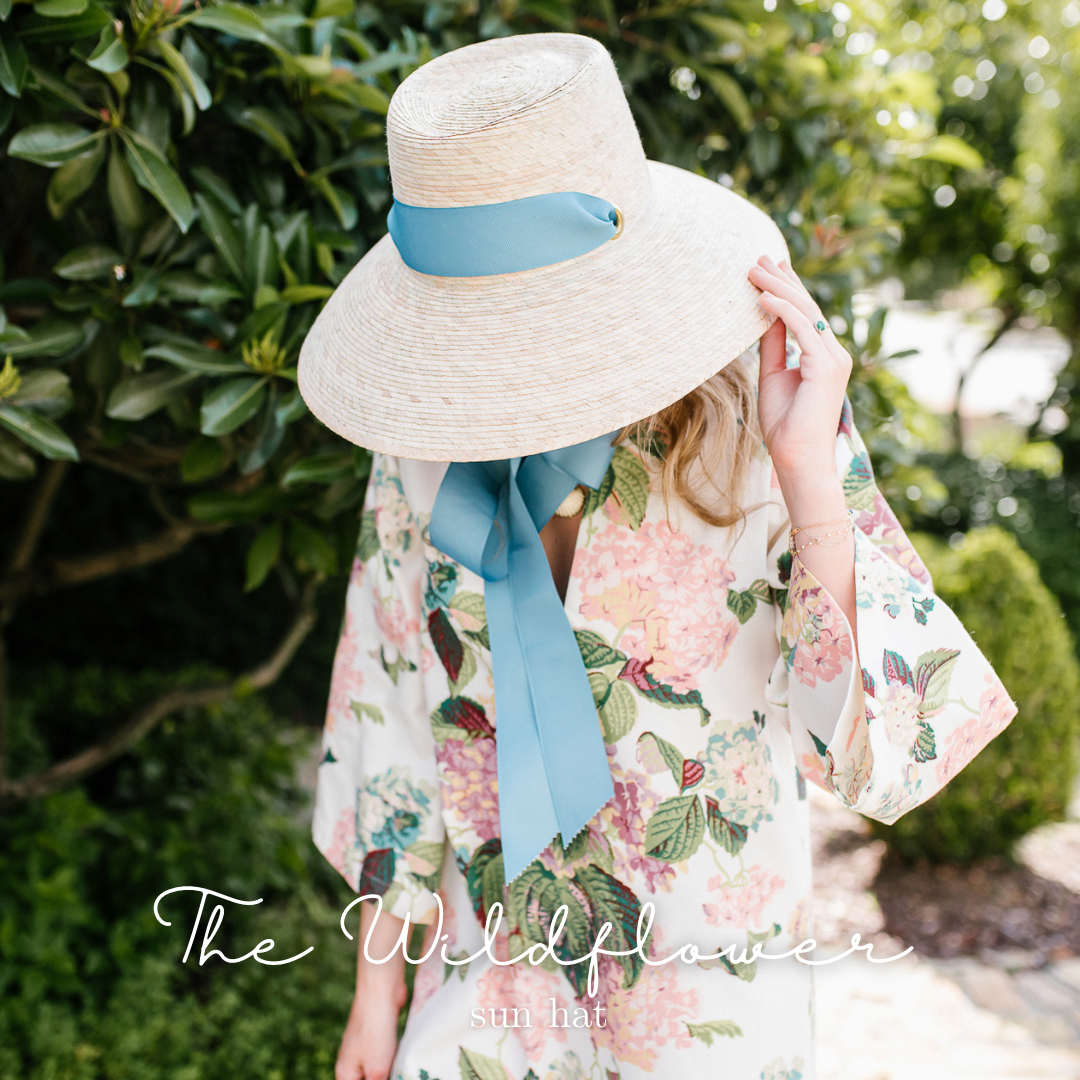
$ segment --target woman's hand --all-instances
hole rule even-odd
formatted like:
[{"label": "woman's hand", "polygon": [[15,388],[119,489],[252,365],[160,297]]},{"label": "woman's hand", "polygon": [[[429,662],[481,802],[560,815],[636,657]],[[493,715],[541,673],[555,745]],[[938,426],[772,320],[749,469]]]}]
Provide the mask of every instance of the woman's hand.
[{"label": "woman's hand", "polygon": [[[803,529],[798,558],[840,605],[855,638],[857,621],[853,542],[850,535],[835,543],[808,543],[813,538],[841,528],[848,514],[844,492],[836,467],[836,438],[852,361],[833,333],[805,286],[785,261],[777,265],[765,256],[747,273],[751,282],[761,290],[760,305],[779,317],[760,339],[759,421],[792,524]],[[802,351],[798,368],[786,368],[786,329],[792,330]],[[820,332],[814,324],[820,322],[826,328]]]},{"label": "woman's hand", "polygon": [[403,983],[399,993],[369,993],[355,998],[339,1050],[335,1068],[335,1080],[388,1080],[397,1048],[397,1027],[399,1010],[404,1003],[405,988]]},{"label": "woman's hand", "polygon": [[[835,440],[853,360],[836,338],[814,300],[792,268],[785,261],[775,264],[765,255],[747,273],[751,283],[761,290],[760,306],[779,317],[760,339],[759,418],[763,437],[779,477],[806,479],[835,474]],[[801,351],[800,365],[794,368],[786,368],[786,328],[794,333]],[[826,329],[819,331],[814,324],[820,321]]]},{"label": "woman's hand", "polygon": [[[378,910],[369,900],[360,904],[360,931],[358,935],[358,958],[356,992],[335,1065],[335,1080],[388,1080],[397,1048],[397,1030],[398,1016],[407,996],[404,978],[404,959],[400,950],[393,951],[404,926],[403,920]],[[376,960],[387,957],[384,963],[371,963],[364,957],[364,946],[370,932],[369,953]]]}]

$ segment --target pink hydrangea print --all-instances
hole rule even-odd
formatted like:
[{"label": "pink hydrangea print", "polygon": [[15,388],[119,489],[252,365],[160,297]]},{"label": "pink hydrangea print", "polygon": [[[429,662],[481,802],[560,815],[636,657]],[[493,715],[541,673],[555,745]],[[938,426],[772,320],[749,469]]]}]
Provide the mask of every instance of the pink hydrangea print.
[{"label": "pink hydrangea print", "polygon": [[453,810],[457,818],[479,836],[482,842],[500,836],[496,774],[496,745],[493,739],[481,738],[471,741],[448,737],[436,751],[441,780],[441,795],[443,806]]},{"label": "pink hydrangea print", "polygon": [[[346,608],[344,628],[336,650],[332,671],[326,722],[327,731],[332,733],[338,720],[351,714],[351,703],[361,697],[364,685],[364,677],[362,666],[365,660],[365,654],[360,626],[364,617],[357,609],[357,605],[351,596]],[[354,566],[353,582],[358,581],[358,576]],[[350,593],[357,587],[350,583]]]},{"label": "pink hydrangea print", "polygon": [[[616,960],[604,956],[599,965],[599,983],[596,998],[583,998],[582,1004],[591,1011],[597,1002],[602,1006],[605,1027],[594,1027],[592,1033],[594,1043],[611,1051],[617,1059],[651,1072],[657,1060],[657,1048],[671,1044],[674,1049],[690,1049],[691,1043],[687,1022],[697,1020],[699,1005],[697,990],[680,988],[677,969],[679,961],[653,967],[646,967],[637,981],[629,988],[622,988],[623,972]],[[662,934],[654,928],[649,956],[658,960],[670,951],[662,947]]]},{"label": "pink hydrangea print", "polygon": [[698,672],[721,668],[740,625],[726,608],[727,587],[736,580],[728,564],[712,547],[696,544],[689,536],[673,531],[666,521],[644,523],[635,533],[612,521],[595,537],[590,547],[580,549],[573,570],[581,591],[580,613],[590,619],[603,619],[617,628],[614,644],[636,660],[652,661],[651,672],[656,678],[681,690],[694,689]]},{"label": "pink hydrangea print", "polygon": [[770,874],[762,865],[754,865],[747,871],[745,884],[734,883],[718,875],[709,879],[707,887],[713,898],[713,902],[704,904],[703,909],[707,920],[711,925],[751,930],[760,929],[764,904],[784,885],[784,879],[776,874]]},{"label": "pink hydrangea print", "polygon": [[644,843],[647,820],[662,799],[649,788],[649,775],[633,770],[623,770],[614,760],[614,747],[608,747],[609,756],[612,760],[612,774],[616,796],[602,809],[601,815],[607,829],[615,831],[620,842],[612,845],[612,853],[614,858],[613,873],[619,880],[631,881],[636,873],[642,875],[650,892],[669,892],[677,871],[670,863],[644,854]]},{"label": "pink hydrangea print", "polygon": [[[529,1065],[539,1065],[549,1038],[565,1043],[567,1039],[566,1030],[560,1026],[550,1026],[553,1008],[566,1010],[568,1016],[573,1014],[573,1007],[567,996],[568,984],[560,975],[523,962],[504,967],[492,967],[481,976],[478,985],[478,1003],[488,1025],[503,1026],[519,1041]],[[521,1026],[514,1027],[515,1018]]]}]

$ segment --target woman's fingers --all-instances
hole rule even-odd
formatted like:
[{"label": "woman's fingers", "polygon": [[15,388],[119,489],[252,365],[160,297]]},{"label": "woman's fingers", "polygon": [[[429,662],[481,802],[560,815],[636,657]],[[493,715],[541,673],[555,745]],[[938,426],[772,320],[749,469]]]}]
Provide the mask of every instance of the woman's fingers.
[{"label": "woman's fingers", "polygon": [[[806,339],[798,334],[800,345],[805,352],[817,345],[822,345],[838,359],[845,350],[836,338],[812,296],[790,266],[774,264],[767,256],[763,256],[757,265],[751,268],[748,276],[755,286],[784,300],[802,314],[808,325],[813,328],[813,337]],[[824,323],[825,329],[819,332],[814,325],[819,320]],[[796,333],[796,327],[789,322],[789,327]]]},{"label": "woman's fingers", "polygon": [[760,364],[760,381],[772,375],[791,369],[786,369],[786,326],[782,319],[778,317],[761,337],[759,346]]}]

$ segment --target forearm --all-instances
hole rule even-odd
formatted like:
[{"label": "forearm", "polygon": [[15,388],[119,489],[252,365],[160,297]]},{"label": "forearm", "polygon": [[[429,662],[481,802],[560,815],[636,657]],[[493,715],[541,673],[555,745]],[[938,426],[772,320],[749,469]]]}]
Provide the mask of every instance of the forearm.
[{"label": "forearm", "polygon": [[[357,1003],[370,1003],[389,1000],[399,1003],[405,992],[404,971],[405,961],[400,948],[390,955],[395,948],[404,926],[404,921],[383,911],[376,920],[377,905],[365,900],[361,905],[360,932],[358,936],[358,953],[356,995]],[[365,943],[371,934],[367,950],[372,960],[365,958]],[[385,962],[379,963],[385,957],[389,957]]]},{"label": "forearm", "polygon": [[823,529],[807,530],[796,535],[795,548],[801,549],[797,557],[825,588],[845,613],[854,636],[856,632],[856,591],[854,573],[854,540],[849,529],[818,544],[809,542],[812,536],[844,529],[843,521],[848,515],[841,483],[834,470],[823,469],[815,473],[800,475],[777,473],[793,528],[835,522]]}]

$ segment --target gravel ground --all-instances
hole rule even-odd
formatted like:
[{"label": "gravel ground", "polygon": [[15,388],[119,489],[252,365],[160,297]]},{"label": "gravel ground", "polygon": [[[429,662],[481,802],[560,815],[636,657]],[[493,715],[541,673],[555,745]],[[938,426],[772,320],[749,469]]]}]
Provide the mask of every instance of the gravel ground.
[{"label": "gravel ground", "polygon": [[817,1080],[1080,1080],[1080,819],[1045,827],[1028,837],[1019,850],[1021,865],[1011,868],[997,861],[966,869],[901,866],[886,858],[883,841],[871,839],[868,823],[810,785],[815,855],[815,937],[822,945],[821,955],[843,951],[856,931],[880,959],[914,946],[913,952],[889,964],[872,964],[859,954],[815,969],[818,1027]]}]

